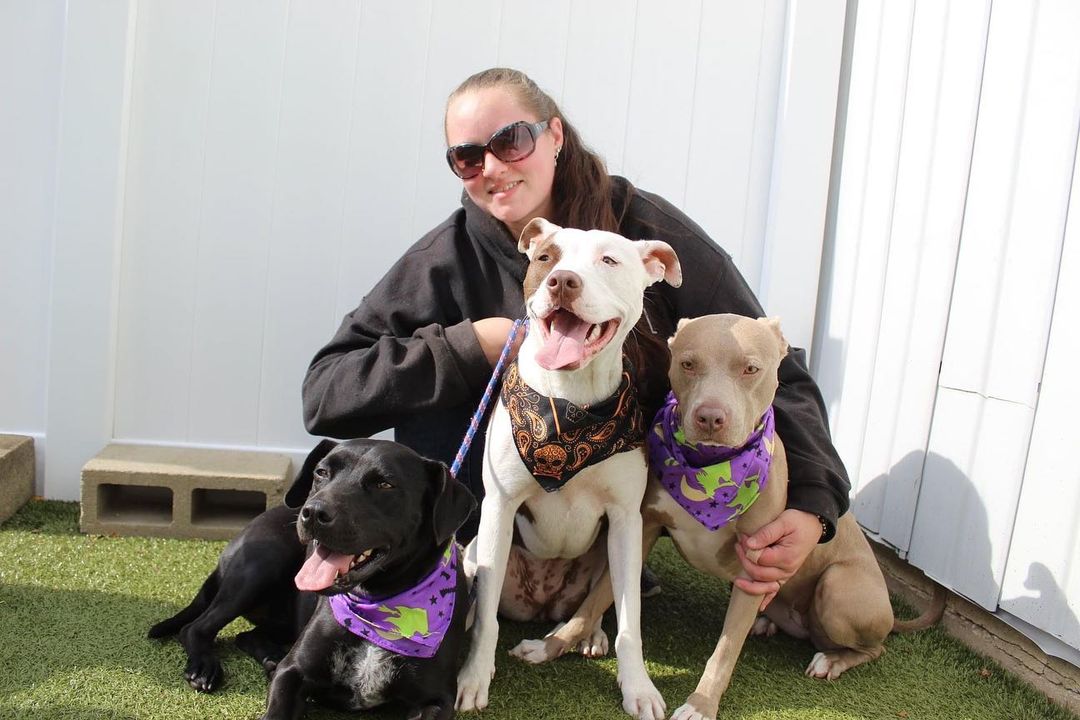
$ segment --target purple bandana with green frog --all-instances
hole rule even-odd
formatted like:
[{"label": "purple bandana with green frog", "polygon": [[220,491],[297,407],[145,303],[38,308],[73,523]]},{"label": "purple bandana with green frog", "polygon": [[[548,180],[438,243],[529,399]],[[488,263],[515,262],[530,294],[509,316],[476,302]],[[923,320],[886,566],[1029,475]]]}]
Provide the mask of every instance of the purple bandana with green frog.
[{"label": "purple bandana with green frog", "polygon": [[452,540],[435,569],[415,587],[393,596],[374,598],[347,593],[330,596],[329,603],[337,622],[351,632],[395,654],[428,658],[436,653],[448,629],[454,612],[459,554],[456,542]]},{"label": "purple bandana with green frog", "polygon": [[709,530],[715,531],[745,512],[756,500],[767,481],[775,442],[774,409],[769,406],[745,444],[739,448],[689,443],[680,425],[676,411],[678,403],[673,393],[669,393],[663,406],[657,414],[647,440],[650,470],[658,476],[660,482],[680,506]]}]

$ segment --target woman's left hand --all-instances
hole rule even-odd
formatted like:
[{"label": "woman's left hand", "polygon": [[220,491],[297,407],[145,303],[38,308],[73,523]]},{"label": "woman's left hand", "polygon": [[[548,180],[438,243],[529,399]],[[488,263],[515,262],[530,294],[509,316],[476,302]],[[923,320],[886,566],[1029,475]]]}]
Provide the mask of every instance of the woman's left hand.
[{"label": "woman's left hand", "polygon": [[748,578],[740,576],[733,581],[735,585],[748,594],[764,596],[760,609],[764,610],[780,589],[781,585],[797,572],[819,541],[822,534],[822,526],[817,516],[797,509],[786,509],[777,518],[760,529],[752,536],[741,535],[736,546],[736,552]]}]

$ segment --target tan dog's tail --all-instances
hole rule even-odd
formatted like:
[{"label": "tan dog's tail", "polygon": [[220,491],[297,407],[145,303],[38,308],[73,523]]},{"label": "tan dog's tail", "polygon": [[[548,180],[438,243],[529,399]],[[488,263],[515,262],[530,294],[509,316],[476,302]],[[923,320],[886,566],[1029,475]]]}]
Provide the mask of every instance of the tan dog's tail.
[{"label": "tan dog's tail", "polygon": [[934,590],[927,609],[917,618],[910,620],[895,620],[893,625],[892,632],[912,632],[926,629],[938,623],[943,615],[948,593],[944,587],[934,582]]}]

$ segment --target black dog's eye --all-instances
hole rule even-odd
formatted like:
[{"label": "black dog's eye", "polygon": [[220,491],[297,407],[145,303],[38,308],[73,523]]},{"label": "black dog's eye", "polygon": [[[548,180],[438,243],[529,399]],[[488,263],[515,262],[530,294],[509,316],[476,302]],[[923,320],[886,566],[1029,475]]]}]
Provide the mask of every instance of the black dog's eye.
[{"label": "black dog's eye", "polygon": [[384,480],[376,483],[376,488],[384,490],[393,489],[394,487],[392,484]]},{"label": "black dog's eye", "polygon": [[315,477],[319,480],[324,480],[328,479],[329,475],[328,470],[324,467],[316,467],[313,473]]}]

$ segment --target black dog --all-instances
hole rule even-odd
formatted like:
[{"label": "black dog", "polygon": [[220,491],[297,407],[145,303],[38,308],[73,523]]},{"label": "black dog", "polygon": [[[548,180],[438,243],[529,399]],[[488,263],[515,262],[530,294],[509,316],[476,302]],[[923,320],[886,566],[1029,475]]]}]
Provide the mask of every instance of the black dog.
[{"label": "black dog", "polygon": [[[170,634],[178,627],[190,661],[185,675],[196,689],[212,689],[220,679],[220,667],[209,648],[218,630],[241,613],[257,624],[255,629],[237,637],[238,645],[262,663],[273,676],[265,718],[298,718],[308,697],[344,709],[360,709],[397,699],[411,710],[410,718],[452,718],[456,689],[456,662],[464,634],[464,619],[468,609],[463,570],[451,553],[450,542],[454,532],[476,505],[467,488],[451,478],[443,464],[423,459],[403,446],[386,441],[358,440],[336,445],[326,441],[312,452],[285,499],[290,507],[306,499],[294,534],[290,523],[297,519],[297,510],[274,509],[258,517],[226,549],[218,566],[189,608],[151,630],[152,637]],[[456,583],[442,589],[454,596],[454,608],[440,644],[431,656],[396,655],[354,633],[372,629],[384,638],[394,633],[355,624],[351,631],[337,621],[329,598],[393,598],[427,577],[455,578]],[[386,609],[394,628],[420,639],[437,633],[399,605]],[[305,565],[302,542],[312,544],[313,552]],[[297,582],[319,593],[298,592]],[[294,639],[296,643],[279,664],[283,651]]]}]

